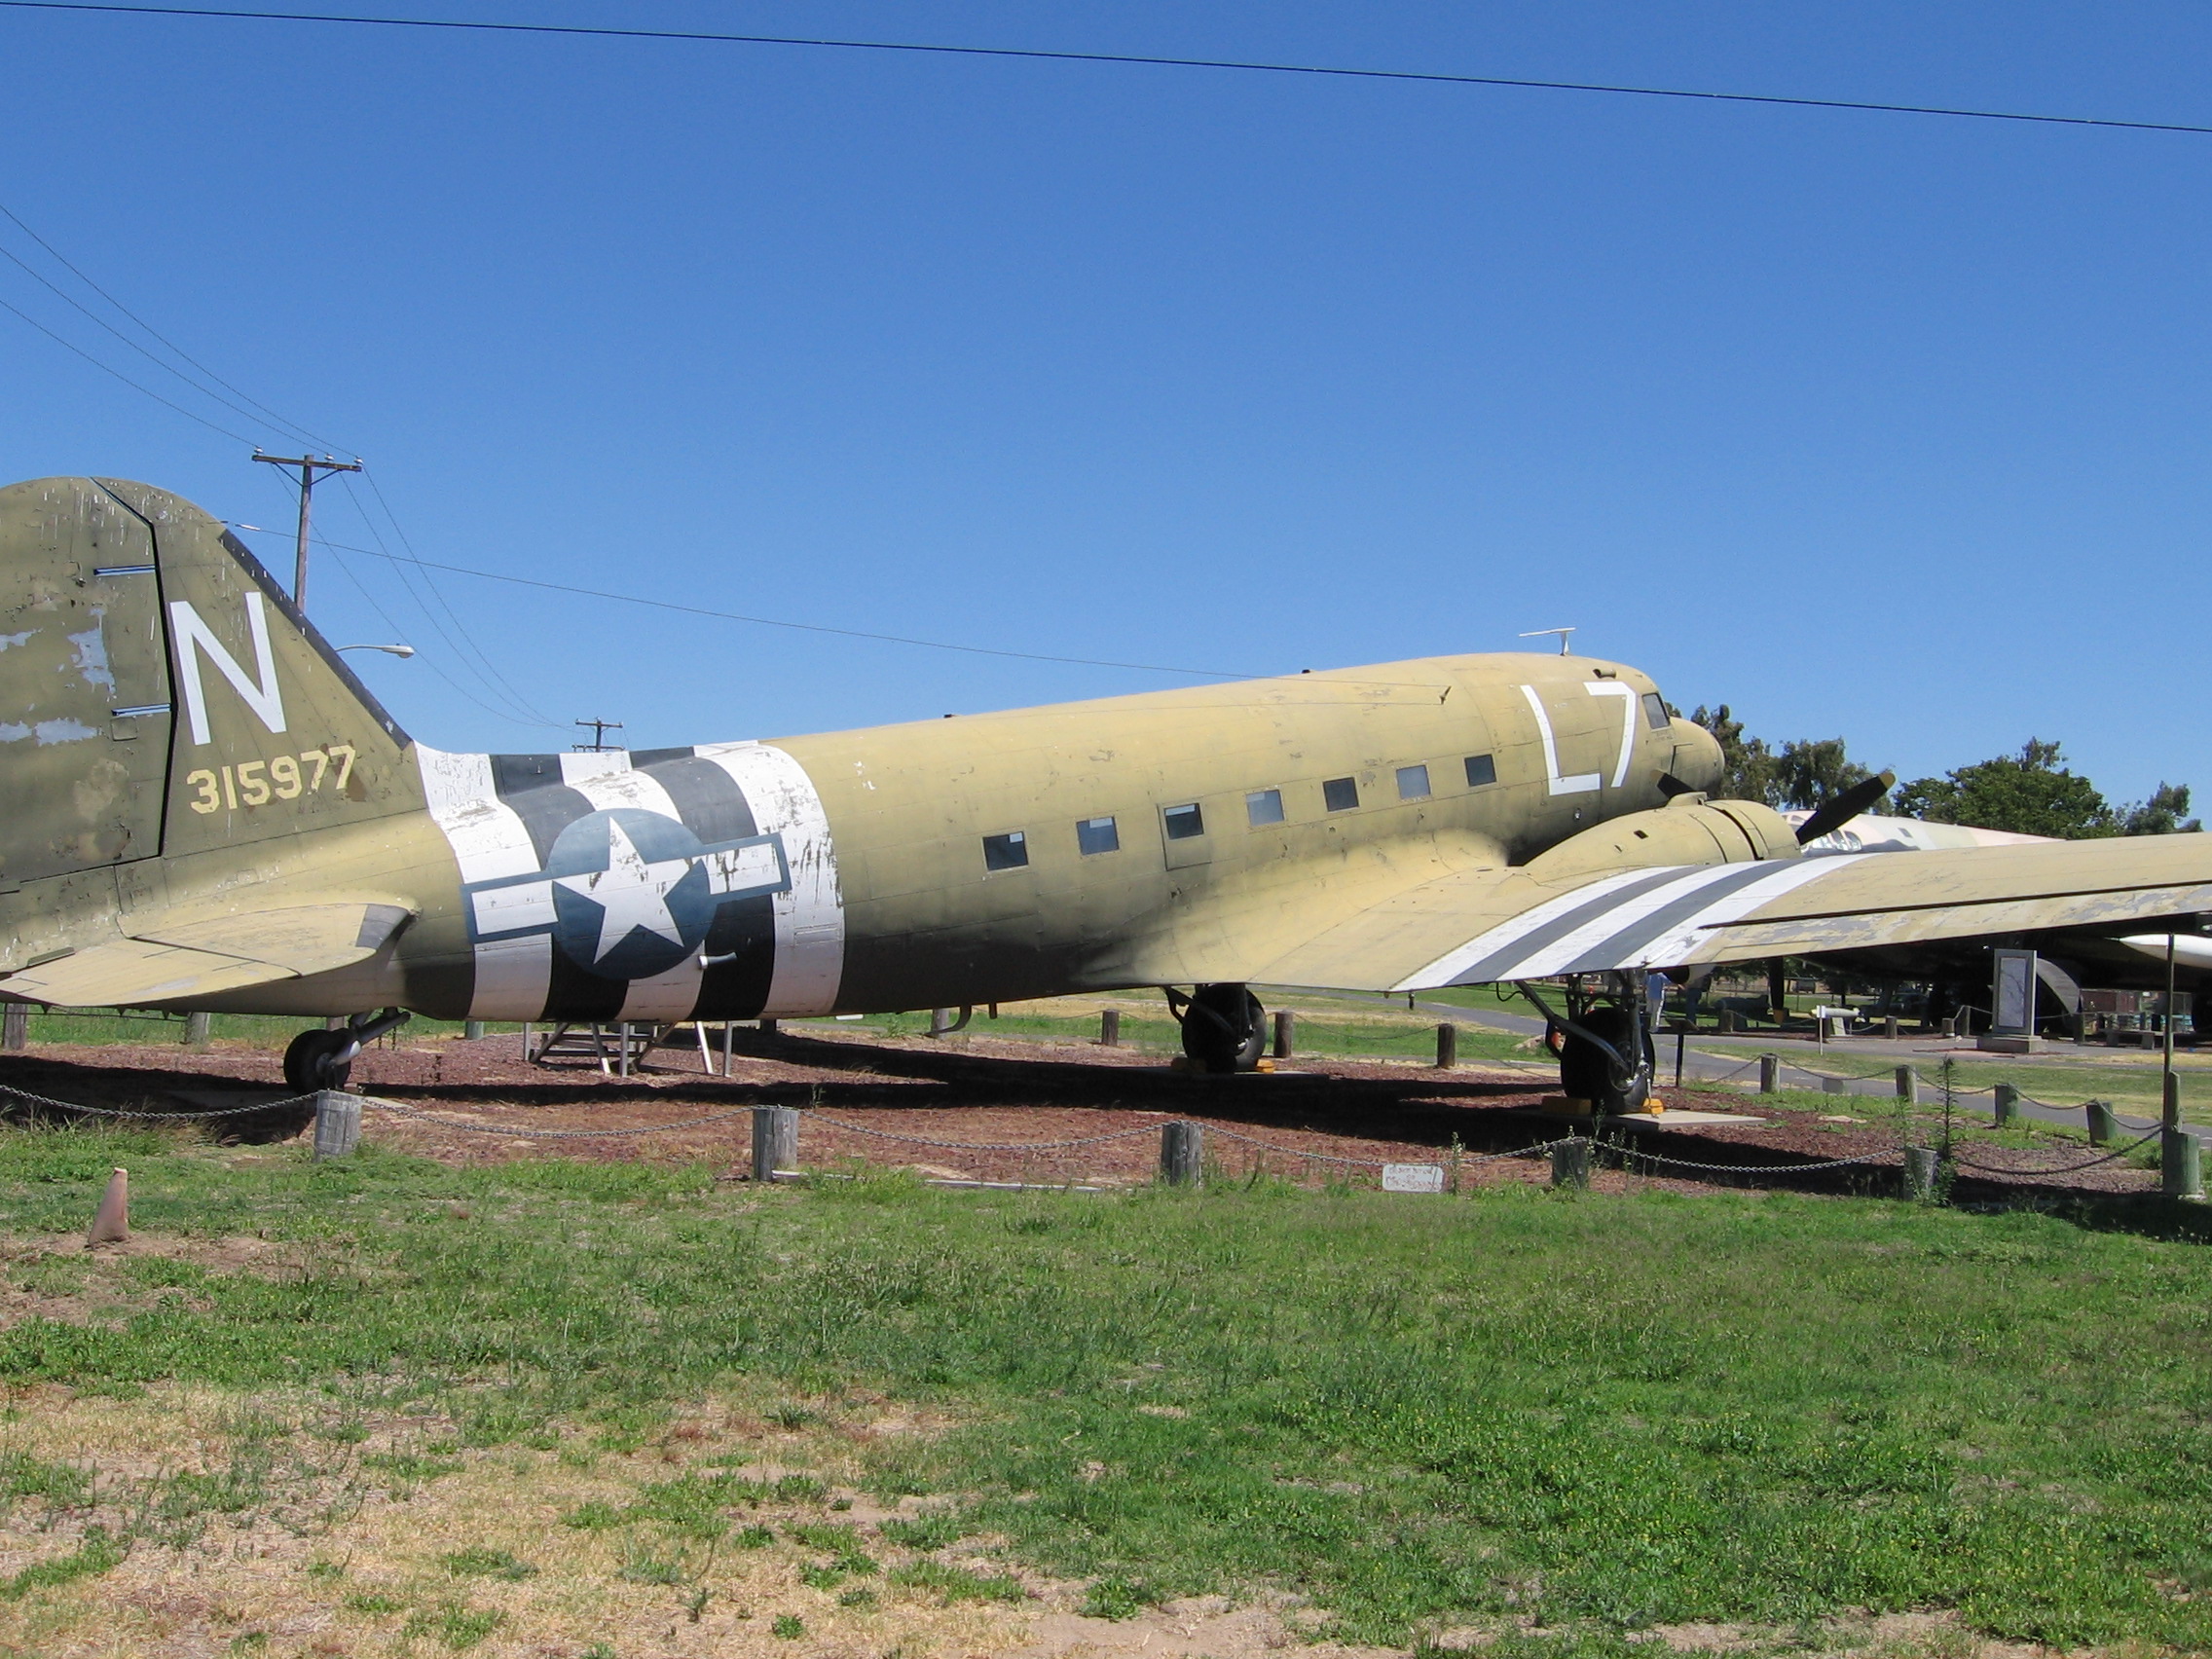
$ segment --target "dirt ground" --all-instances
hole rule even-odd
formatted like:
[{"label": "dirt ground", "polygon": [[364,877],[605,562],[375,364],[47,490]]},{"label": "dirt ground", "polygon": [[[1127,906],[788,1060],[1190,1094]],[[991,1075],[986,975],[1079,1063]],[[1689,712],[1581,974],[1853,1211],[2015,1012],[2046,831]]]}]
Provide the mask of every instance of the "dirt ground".
[{"label": "dirt ground", "polygon": [[[629,1080],[606,1075],[588,1059],[531,1065],[516,1034],[375,1046],[356,1061],[351,1087],[365,1096],[364,1138],[449,1163],[545,1156],[715,1161],[733,1180],[750,1172],[752,1105],[802,1107],[798,1162],[809,1170],[898,1166],[933,1179],[1112,1187],[1151,1180],[1159,1169],[1161,1124],[1178,1119],[1205,1124],[1209,1177],[1377,1186],[1384,1163],[1443,1164],[1449,1188],[1550,1180],[1548,1161],[1529,1152],[1574,1126],[1541,1108],[1554,1086],[1544,1070],[1437,1069],[1407,1061],[1291,1058],[1271,1074],[1195,1078],[1170,1068],[1157,1052],[981,1036],[900,1039],[820,1026],[771,1033],[739,1029],[729,1077],[711,1075],[696,1049],[660,1050]],[[1899,1176],[1899,1126],[1880,1101],[1851,1114],[1771,1109],[1745,1093],[1660,1089],[1667,1109],[1745,1116],[1748,1124],[1670,1124],[1608,1131],[1609,1138],[1675,1161],[1604,1157],[1592,1184],[1600,1191],[1779,1187],[1842,1194],[1895,1192]],[[0,1057],[0,1085],[78,1105],[165,1113],[241,1103],[239,1090],[282,1090],[278,1054],[242,1047],[43,1047]],[[1952,1191],[1961,1201],[1995,1201],[2029,1188],[2040,1200],[2155,1191],[2157,1174],[2122,1160],[2076,1169],[2090,1154],[2059,1143],[2032,1150],[1974,1144]],[[251,1139],[281,1139],[304,1129],[297,1114],[210,1120],[210,1128]],[[1823,1170],[1809,1165],[1858,1158],[1867,1161]]]}]

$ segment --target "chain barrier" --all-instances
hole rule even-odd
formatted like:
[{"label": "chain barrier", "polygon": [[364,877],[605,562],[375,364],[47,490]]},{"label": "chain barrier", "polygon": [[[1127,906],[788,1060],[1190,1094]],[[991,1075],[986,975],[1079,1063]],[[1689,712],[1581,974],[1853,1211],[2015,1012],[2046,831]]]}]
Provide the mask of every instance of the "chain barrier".
[{"label": "chain barrier", "polygon": [[1620,1155],[1624,1161],[1631,1159],[1686,1169],[1742,1174],[1791,1174],[1868,1164],[1899,1158],[1899,1152],[1887,1150],[1841,1159],[1782,1164],[1751,1165],[1684,1161],[1628,1146],[1594,1140],[1593,1145]]},{"label": "chain barrier", "polygon": [[173,1112],[131,1111],[60,1101],[8,1086],[0,1086],[0,1096],[51,1109],[92,1117],[131,1122],[204,1121],[309,1107],[317,1100],[314,1094],[292,1096],[228,1108]]},{"label": "chain barrier", "polygon": [[2070,1173],[2111,1162],[2131,1153],[2158,1138],[2160,1130],[2156,1129],[2136,1141],[2104,1155],[2076,1163],[2046,1168],[2033,1168],[1992,1163],[1978,1162],[1953,1153],[1953,1161],[1963,1166],[1987,1172],[2010,1175],[2039,1176]]},{"label": "chain barrier", "polygon": [[1094,1136],[1045,1142],[1005,1143],[983,1143],[939,1140],[876,1128],[828,1117],[811,1108],[793,1108],[800,1116],[825,1125],[875,1138],[943,1150],[1016,1152],[1080,1148],[1155,1133],[1159,1125],[1143,1125]]},{"label": "chain barrier", "polygon": [[[1205,1124],[1208,1134],[1283,1156],[1353,1167],[1382,1168],[1404,1160],[1364,1160],[1279,1146],[1260,1140],[1215,1124]],[[1577,1134],[1535,1146],[1488,1155],[1462,1156],[1456,1160],[1456,1167],[1466,1167],[1513,1158],[1529,1157],[1584,1137]]]},{"label": "chain barrier", "polygon": [[[1747,1175],[1797,1174],[1870,1164],[1899,1158],[1901,1153],[1888,1150],[1841,1159],[1782,1164],[1752,1165],[1688,1161],[1575,1133],[1530,1147],[1453,1160],[1456,1169],[1545,1154],[1554,1148],[1583,1140],[1622,1161],[1694,1171]],[[610,1128],[552,1129],[459,1122],[378,1097],[360,1096],[362,1106],[449,1130],[535,1140],[623,1139],[691,1129],[752,1116],[753,1104],[674,1124]],[[949,1151],[1027,1153],[1073,1150],[1154,1134],[1160,1125],[1148,1124],[1093,1136],[1036,1142],[999,1143],[949,1141],[886,1130],[832,1118],[811,1109],[791,1109],[822,1125],[876,1139]],[[0,1085],[0,1097],[77,1115],[126,1123],[203,1122],[313,1107],[319,1097],[308,1094],[210,1110],[172,1112],[129,1111],[61,1101],[12,1087]],[[1954,1163],[1992,1174],[2038,1177],[2077,1172],[2118,1161],[2157,1139],[2162,1126],[2128,1124],[2128,1127],[2150,1127],[2150,1133],[2110,1153],[2062,1166],[2029,1167],[1981,1161],[1953,1153]],[[1381,1169],[1397,1161],[1353,1158],[1281,1146],[1210,1124],[1209,1132],[1224,1139],[1280,1156],[1351,1168]]]},{"label": "chain barrier", "polygon": [[461,1123],[439,1117],[379,1097],[361,1096],[361,1105],[460,1132],[478,1132],[511,1138],[559,1140],[592,1138],[623,1138],[686,1129],[750,1115],[755,1108],[750,1105],[698,1119],[673,1124],[612,1128],[579,1129],[544,1129],[494,1124]]},{"label": "chain barrier", "polygon": [[1758,1065],[1759,1057],[1755,1056],[1726,1071],[1697,1079],[1702,1083],[1714,1083],[1722,1082],[1745,1073]]}]

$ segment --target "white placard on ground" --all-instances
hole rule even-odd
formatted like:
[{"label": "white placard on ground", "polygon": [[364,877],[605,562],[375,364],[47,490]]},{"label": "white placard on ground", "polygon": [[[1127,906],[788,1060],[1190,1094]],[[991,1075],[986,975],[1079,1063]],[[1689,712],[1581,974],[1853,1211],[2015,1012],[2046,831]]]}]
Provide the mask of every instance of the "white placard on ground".
[{"label": "white placard on ground", "polygon": [[1445,1170],[1443,1165],[1424,1163],[1386,1163],[1382,1165],[1382,1186],[1384,1192],[1415,1193],[1440,1193],[1444,1191]]}]

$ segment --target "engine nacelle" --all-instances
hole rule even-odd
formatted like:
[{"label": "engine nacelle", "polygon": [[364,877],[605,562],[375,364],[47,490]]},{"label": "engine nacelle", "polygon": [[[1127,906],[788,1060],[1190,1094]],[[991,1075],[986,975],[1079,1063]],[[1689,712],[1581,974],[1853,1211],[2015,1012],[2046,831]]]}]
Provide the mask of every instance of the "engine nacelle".
[{"label": "engine nacelle", "polygon": [[1679,795],[1664,807],[1624,815],[1583,830],[1530,861],[1525,869],[1539,882],[1639,866],[1725,864],[1797,858],[1801,854],[1791,827],[1778,813],[1758,803]]}]

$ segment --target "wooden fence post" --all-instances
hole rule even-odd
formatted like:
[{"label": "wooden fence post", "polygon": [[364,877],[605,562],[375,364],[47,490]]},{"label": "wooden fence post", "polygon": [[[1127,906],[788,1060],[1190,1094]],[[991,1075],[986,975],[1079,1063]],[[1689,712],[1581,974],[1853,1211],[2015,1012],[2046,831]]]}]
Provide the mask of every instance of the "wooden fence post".
[{"label": "wooden fence post", "polygon": [[1112,1048],[1119,1047],[1121,1018],[1119,1010],[1108,1009],[1100,1013],[1100,1031],[1098,1041],[1100,1046]]},{"label": "wooden fence post", "polygon": [[469,1019],[464,1021],[464,1031],[463,1036],[465,1041],[474,1041],[482,1039],[486,1033],[486,1021]]},{"label": "wooden fence post", "polygon": [[1895,1083],[1897,1097],[1909,1104],[1917,1104],[1919,1099],[1917,1072],[1912,1065],[1900,1065],[1895,1068]]},{"label": "wooden fence post", "polygon": [[2089,1143],[2093,1146],[2108,1146],[2116,1139],[2118,1126],[2112,1107],[2108,1102],[2093,1099],[2084,1103]]},{"label": "wooden fence post", "polygon": [[1456,1062],[1456,1025],[1450,1022],[1443,1022],[1436,1027],[1436,1069],[1453,1069]]},{"label": "wooden fence post", "polygon": [[1767,1094],[1777,1092],[1779,1088],[1780,1058],[1778,1054],[1767,1053],[1759,1056],[1759,1092]]},{"label": "wooden fence post", "polygon": [[317,1091],[313,1132],[313,1157],[315,1161],[351,1155],[357,1150],[361,1126],[361,1103],[358,1097],[337,1090]]},{"label": "wooden fence post", "polygon": [[198,1050],[206,1048],[210,1042],[211,1032],[211,1015],[203,1011],[188,1014],[184,1042],[187,1047]]},{"label": "wooden fence post", "polygon": [[1293,1057],[1295,1050],[1296,1014],[1294,1011],[1278,1011],[1273,1015],[1272,1057],[1280,1059]]},{"label": "wooden fence post", "polygon": [[1201,1182],[1204,1133],[1202,1124],[1182,1121],[1162,1124],[1160,1170],[1161,1179],[1168,1185],[1195,1186]]},{"label": "wooden fence post", "polygon": [[2009,1083],[2001,1082],[1994,1086],[1993,1098],[1993,1122],[1996,1126],[2002,1127],[2011,1124],[2017,1117],[2017,1103],[2019,1092],[2017,1087]]},{"label": "wooden fence post", "polygon": [[1557,1144],[1550,1148],[1551,1185],[1555,1188],[1587,1189],[1590,1183],[1592,1143],[1586,1138],[1577,1136]]},{"label": "wooden fence post", "polygon": [[1903,1179],[1906,1198],[1918,1201],[1932,1201],[1936,1195],[1937,1153],[1934,1148],[1909,1147],[1903,1148]]},{"label": "wooden fence post", "polygon": [[2200,1201],[2205,1197],[2201,1177],[2200,1142],[2181,1128],[2168,1126],[2161,1129],[2160,1164],[2162,1192],[2168,1197]]},{"label": "wooden fence post", "polygon": [[9,1051],[21,1051],[27,1048],[28,1005],[18,1002],[11,1002],[5,1005],[4,1014],[0,1014],[0,1048]]},{"label": "wooden fence post", "polygon": [[756,1106],[753,1110],[753,1180],[771,1183],[779,1169],[794,1169],[797,1164],[798,1114],[793,1108],[780,1106]]}]

